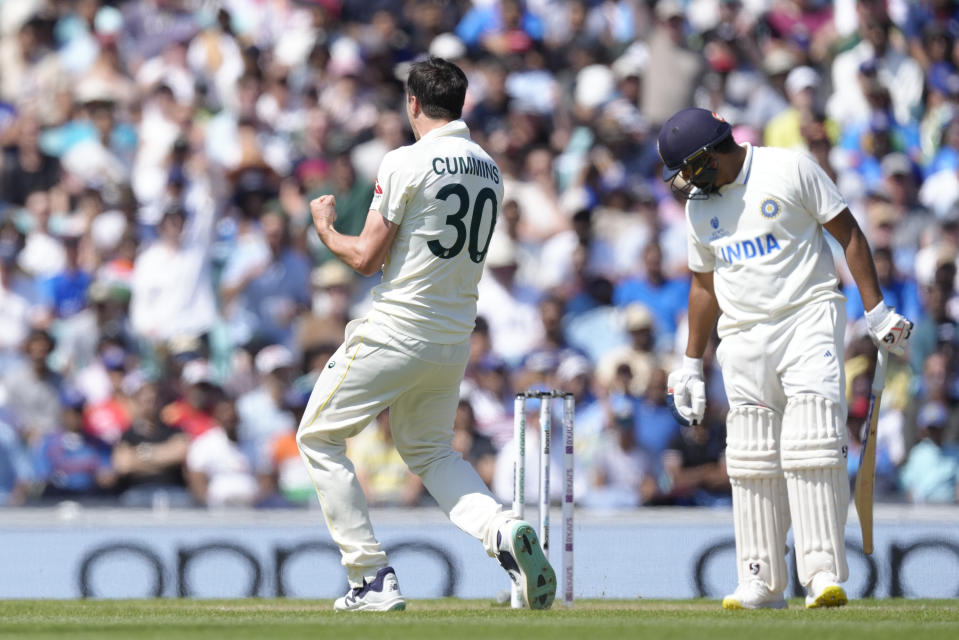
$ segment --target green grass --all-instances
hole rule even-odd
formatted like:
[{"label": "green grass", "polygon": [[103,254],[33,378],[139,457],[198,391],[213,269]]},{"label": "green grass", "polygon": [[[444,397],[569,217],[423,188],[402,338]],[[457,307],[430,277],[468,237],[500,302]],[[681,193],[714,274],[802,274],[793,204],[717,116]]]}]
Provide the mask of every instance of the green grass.
[{"label": "green grass", "polygon": [[252,600],[158,600],[136,600],[0,601],[0,638],[34,639],[82,639],[183,640],[206,639],[242,640],[246,638],[332,640],[359,638],[366,640],[459,640],[511,638],[526,640],[553,640],[571,638],[630,640],[635,639],[703,640],[765,638],[780,640],[825,640],[958,638],[959,634],[959,600],[859,600],[842,609],[804,611],[800,600],[791,600],[787,611],[723,611],[715,600],[640,600],[632,601],[586,600],[577,602],[574,608],[566,611],[561,605],[551,611],[515,611],[486,601],[453,599],[410,601],[407,611],[377,614],[333,614],[330,601],[256,599]]}]

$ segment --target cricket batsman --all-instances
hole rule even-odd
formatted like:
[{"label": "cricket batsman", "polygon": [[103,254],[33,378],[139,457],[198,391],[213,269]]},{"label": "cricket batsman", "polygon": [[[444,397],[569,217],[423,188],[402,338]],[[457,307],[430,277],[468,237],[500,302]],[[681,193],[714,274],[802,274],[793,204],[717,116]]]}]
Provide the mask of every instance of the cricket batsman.
[{"label": "cricket batsman", "polygon": [[786,575],[786,532],[792,521],[799,580],[806,590],[806,608],[845,606],[848,598],[840,584],[849,577],[843,538],[849,503],[844,368],[845,301],[823,228],[840,244],[865,306],[869,334],[893,353],[902,354],[913,324],[884,303],[868,243],[834,183],[811,158],[790,150],[736,144],[727,121],[705,109],[687,108],[671,116],[658,135],[658,150],[664,165],[663,178],[687,200],[688,262],[692,277],[689,299],[689,338],[681,367],[668,376],[668,394],[676,419],[686,426],[702,421],[706,404],[702,358],[716,320],[721,341],[715,355],[722,371],[728,401],[726,462],[732,487],[738,587],[721,602],[724,609],[785,608]]},{"label": "cricket batsman", "polygon": [[453,424],[476,315],[477,287],[503,197],[503,176],[489,155],[473,141],[461,117],[468,81],[461,68],[438,57],[412,64],[407,81],[406,111],[417,142],[388,152],[380,165],[368,218],[359,236],[345,236],[334,230],[335,199],[326,194],[309,203],[317,235],[337,257],[364,276],[383,270],[382,282],[374,288],[370,315],[348,323],[344,340],[315,384],[297,432],[298,446],[311,474],[333,540],[339,546],[350,586],[349,592],[334,602],[335,611],[386,611],[406,608],[395,573],[373,532],[366,501],[346,452],[345,440],[363,430],[382,410],[389,408],[394,446],[457,527],[481,541],[489,555],[497,558],[533,610],[552,606],[557,580],[532,527],[499,504],[470,464],[452,448]]}]

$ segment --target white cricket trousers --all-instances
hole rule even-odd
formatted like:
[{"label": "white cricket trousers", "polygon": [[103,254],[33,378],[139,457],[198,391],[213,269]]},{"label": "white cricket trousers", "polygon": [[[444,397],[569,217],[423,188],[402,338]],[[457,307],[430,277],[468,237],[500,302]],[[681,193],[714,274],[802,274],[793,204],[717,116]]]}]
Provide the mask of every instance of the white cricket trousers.
[{"label": "white cricket trousers", "polygon": [[453,346],[419,342],[388,330],[368,319],[352,321],[347,327],[345,341],[334,353],[315,385],[297,432],[297,443],[311,476],[333,540],[339,547],[351,587],[358,587],[389,562],[373,532],[365,498],[347,454],[345,441],[365,428],[382,410],[389,408],[393,442],[411,471],[420,476],[427,489],[456,526],[481,541],[489,555],[496,555],[496,530],[514,515],[500,506],[471,465],[451,447],[455,414],[469,350],[468,341]]},{"label": "white cricket trousers", "polygon": [[844,533],[849,505],[849,485],[846,467],[847,445],[843,337],[846,324],[844,300],[827,300],[810,303],[785,316],[724,337],[717,351],[728,399],[726,464],[732,487],[739,583],[758,576],[775,593],[787,588],[787,571],[783,555],[787,530],[792,522],[796,553],[797,575],[801,584],[808,587],[817,573],[828,573],[841,582],[848,578]]}]

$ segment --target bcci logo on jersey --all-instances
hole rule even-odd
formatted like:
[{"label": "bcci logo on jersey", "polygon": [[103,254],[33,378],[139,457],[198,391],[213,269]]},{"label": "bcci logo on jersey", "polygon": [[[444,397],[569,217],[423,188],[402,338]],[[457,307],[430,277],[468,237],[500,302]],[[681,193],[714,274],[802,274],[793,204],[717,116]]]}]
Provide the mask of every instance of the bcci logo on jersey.
[{"label": "bcci logo on jersey", "polygon": [[768,219],[772,219],[778,216],[782,208],[781,204],[775,198],[767,198],[760,204],[760,211],[762,216]]}]

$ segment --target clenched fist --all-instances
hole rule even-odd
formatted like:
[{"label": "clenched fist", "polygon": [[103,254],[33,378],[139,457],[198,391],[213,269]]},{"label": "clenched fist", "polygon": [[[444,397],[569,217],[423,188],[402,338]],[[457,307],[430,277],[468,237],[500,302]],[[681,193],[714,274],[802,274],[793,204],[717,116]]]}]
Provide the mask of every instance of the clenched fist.
[{"label": "clenched fist", "polygon": [[318,228],[327,228],[332,227],[337,218],[335,207],[336,201],[333,195],[328,194],[317,197],[310,202],[310,210],[314,225]]}]

